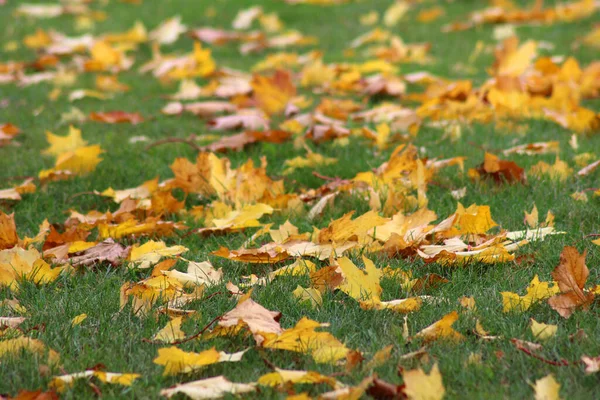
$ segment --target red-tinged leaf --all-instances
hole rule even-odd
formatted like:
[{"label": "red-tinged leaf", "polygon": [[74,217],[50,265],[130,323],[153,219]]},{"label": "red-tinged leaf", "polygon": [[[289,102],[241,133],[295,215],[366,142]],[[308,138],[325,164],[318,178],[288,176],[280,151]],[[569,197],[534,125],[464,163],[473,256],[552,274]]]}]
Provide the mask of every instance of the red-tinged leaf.
[{"label": "red-tinged leaf", "polygon": [[109,112],[94,112],[90,113],[90,119],[94,121],[112,124],[119,123],[130,123],[135,125],[144,121],[144,117],[138,113],[130,113],[122,111],[113,111]]}]

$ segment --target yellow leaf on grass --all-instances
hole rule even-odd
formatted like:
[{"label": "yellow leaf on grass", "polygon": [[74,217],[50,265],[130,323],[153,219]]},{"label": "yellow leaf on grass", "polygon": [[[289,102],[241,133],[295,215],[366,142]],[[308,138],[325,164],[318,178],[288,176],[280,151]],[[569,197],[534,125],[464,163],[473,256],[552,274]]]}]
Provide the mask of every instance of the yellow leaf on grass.
[{"label": "yellow leaf on grass", "polygon": [[345,358],[347,354],[350,350],[332,335],[327,332],[316,331],[317,328],[325,327],[329,324],[322,324],[304,317],[297,323],[295,327],[288,329],[278,335],[273,333],[263,334],[265,338],[261,347],[268,348],[292,351],[310,354],[317,363],[334,363],[339,360]]},{"label": "yellow leaf on grass", "polygon": [[0,359],[7,357],[12,357],[17,356],[24,350],[42,355],[48,354],[48,362],[52,364],[58,364],[60,357],[58,353],[51,349],[47,349],[42,341],[22,336],[17,338],[0,341]]},{"label": "yellow leaf on grass", "polygon": [[240,361],[245,351],[231,354],[216,351],[214,347],[212,349],[206,350],[200,353],[190,352],[186,352],[174,346],[167,348],[162,348],[158,350],[158,356],[152,361],[156,364],[165,366],[164,376],[174,375],[180,373],[187,373],[204,367],[208,365],[220,362],[235,362]]},{"label": "yellow leaf on grass", "polygon": [[93,145],[91,146],[81,147],[75,150],[60,154],[56,160],[54,168],[40,171],[39,176],[40,180],[44,181],[53,179],[62,175],[68,176],[71,175],[83,175],[94,171],[96,167],[102,160],[99,156],[104,152],[99,145]]},{"label": "yellow leaf on grass", "polygon": [[517,311],[522,312],[527,310],[534,304],[542,300],[549,298],[559,292],[559,287],[552,282],[541,282],[536,274],[526,290],[527,293],[523,296],[519,296],[518,294],[510,292],[501,292],[503,303],[503,312]]},{"label": "yellow leaf on grass", "polygon": [[132,247],[128,260],[135,264],[139,268],[145,269],[150,267],[158,262],[163,257],[168,257],[177,256],[189,250],[186,247],[178,245],[169,247],[162,241],[149,241],[141,245],[137,244]]},{"label": "yellow leaf on grass", "polygon": [[50,387],[61,393],[74,384],[77,379],[81,379],[95,377],[104,383],[119,384],[125,386],[131,386],[134,380],[140,377],[142,375],[131,373],[115,373],[89,370],[87,371],[59,376],[55,376],[50,382]]},{"label": "yellow leaf on grass", "polygon": [[71,320],[71,325],[74,326],[80,325],[87,317],[87,314],[83,313],[83,314],[78,315]]},{"label": "yellow leaf on grass", "polygon": [[298,285],[296,289],[292,292],[293,296],[301,302],[309,301],[312,307],[322,306],[323,302],[321,293],[317,289],[313,288],[303,288],[302,286]]},{"label": "yellow leaf on grass", "polygon": [[222,376],[215,377],[189,382],[184,384],[176,385],[175,387],[161,390],[160,394],[169,398],[179,393],[184,394],[194,400],[221,398],[229,394],[233,396],[254,391],[256,389],[254,384],[232,383]]},{"label": "yellow leaf on grass", "polygon": [[46,130],[46,138],[50,146],[41,153],[56,156],[67,152],[74,151],[85,146],[89,143],[83,139],[81,135],[81,130],[71,126],[69,128],[69,133],[65,136],[56,135]]},{"label": "yellow leaf on grass", "polygon": [[276,368],[274,372],[268,373],[260,377],[257,382],[259,385],[268,386],[281,386],[287,383],[300,384],[326,384],[334,388],[340,384],[335,379],[318,373],[313,371],[287,370]]},{"label": "yellow leaf on grass", "polygon": [[170,343],[185,338],[185,333],[181,330],[181,326],[183,317],[175,317],[167,323],[165,327],[160,330],[153,336],[152,340],[161,342]]},{"label": "yellow leaf on grass", "polygon": [[406,14],[410,7],[408,3],[404,1],[397,1],[391,5],[385,12],[383,18],[383,22],[386,27],[391,27],[397,24],[400,19]]},{"label": "yellow leaf on grass", "polygon": [[339,267],[342,271],[344,280],[338,288],[351,297],[358,301],[365,300],[379,300],[382,292],[380,281],[383,271],[377,268],[372,261],[363,256],[363,261],[365,265],[365,271],[360,270],[351,260],[345,257],[336,260]]},{"label": "yellow leaf on grass", "polygon": [[474,204],[465,209],[461,203],[458,203],[457,211],[456,212],[457,218],[455,223],[455,227],[458,231],[460,235],[469,234],[484,234],[489,230],[497,225],[491,216],[490,206],[478,206]]},{"label": "yellow leaf on grass", "polygon": [[452,325],[458,320],[459,316],[457,312],[453,311],[445,316],[440,320],[427,327],[416,334],[415,338],[423,339],[428,342],[440,339],[447,339],[453,341],[459,341],[463,339],[463,336],[452,328]]},{"label": "yellow leaf on grass", "polygon": [[545,340],[555,335],[557,331],[558,325],[550,325],[538,322],[531,318],[531,330],[534,337],[540,340]]},{"label": "yellow leaf on grass", "polygon": [[554,378],[552,374],[550,374],[543,378],[536,380],[535,385],[532,385],[534,389],[535,393],[535,400],[560,400],[560,385]]},{"label": "yellow leaf on grass", "polygon": [[251,83],[252,88],[254,92],[254,96],[260,108],[266,113],[270,115],[279,113],[283,111],[287,104],[296,93],[296,89],[292,82],[290,73],[285,71],[277,70],[272,77],[267,77],[259,75],[255,75]]},{"label": "yellow leaf on grass", "polygon": [[0,286],[6,286],[12,289],[16,289],[16,285],[20,279],[29,280],[37,284],[51,282],[58,278],[64,267],[59,267],[53,268],[41,258],[41,254],[33,247],[27,250],[17,247],[0,251]]},{"label": "yellow leaf on grass", "polygon": [[288,175],[293,172],[297,169],[306,168],[315,168],[321,166],[325,166],[334,164],[338,161],[336,158],[326,157],[321,154],[309,151],[305,157],[298,156],[291,159],[286,159],[283,166],[288,167],[283,171],[283,175]]},{"label": "yellow leaf on grass", "polygon": [[557,180],[562,182],[566,181],[568,177],[572,176],[573,170],[566,162],[557,158],[554,164],[551,165],[543,161],[541,161],[536,164],[529,169],[529,174],[538,178],[542,179],[546,176],[552,179]]},{"label": "yellow leaf on grass", "polygon": [[426,374],[421,368],[403,372],[402,376],[403,376],[405,386],[406,386],[404,391],[409,400],[441,400],[445,394],[445,389],[443,385],[442,377],[439,371],[437,364],[434,364],[429,374]]}]

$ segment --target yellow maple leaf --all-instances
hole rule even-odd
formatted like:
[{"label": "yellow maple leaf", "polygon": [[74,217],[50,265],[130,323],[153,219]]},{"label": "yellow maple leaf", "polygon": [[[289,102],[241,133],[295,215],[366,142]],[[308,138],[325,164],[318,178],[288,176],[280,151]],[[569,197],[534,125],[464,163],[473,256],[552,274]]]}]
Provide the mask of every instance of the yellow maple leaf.
[{"label": "yellow maple leaf", "polygon": [[442,339],[447,339],[453,341],[459,341],[463,339],[463,336],[452,328],[453,323],[457,321],[459,317],[458,312],[454,311],[445,315],[443,318],[422,330],[415,335],[415,338],[419,338],[423,339],[427,342]]},{"label": "yellow maple leaf", "polygon": [[145,269],[150,267],[158,262],[163,257],[168,257],[177,256],[189,250],[188,248],[179,245],[168,247],[166,245],[163,241],[154,241],[150,240],[142,245],[137,244],[133,246],[129,255],[128,260],[134,263],[139,268]]},{"label": "yellow maple leaf", "polygon": [[267,348],[292,351],[311,354],[314,360],[319,363],[333,363],[344,358],[350,350],[332,335],[327,332],[316,331],[317,328],[329,326],[326,324],[322,324],[304,317],[297,323],[295,327],[285,330],[281,334],[269,333],[261,333],[265,339],[262,344],[262,347]]},{"label": "yellow maple leaf", "polygon": [[335,388],[341,385],[333,378],[326,376],[314,371],[291,370],[287,370],[276,368],[274,372],[268,373],[260,377],[257,382],[259,385],[268,386],[282,386],[287,383],[302,384],[326,384],[334,388]]},{"label": "yellow maple leaf", "polygon": [[152,340],[162,342],[169,343],[185,338],[185,333],[181,330],[181,326],[183,317],[175,317],[168,322],[165,327],[160,330],[153,336]]},{"label": "yellow maple leaf", "polygon": [[180,373],[187,373],[204,367],[208,365],[223,362],[235,362],[240,361],[245,351],[231,354],[216,351],[214,347],[199,353],[191,352],[186,352],[174,346],[166,348],[162,348],[158,350],[158,356],[152,361],[156,364],[165,366],[164,376],[174,375]]},{"label": "yellow maple leaf", "polygon": [[17,356],[24,350],[42,355],[47,354],[48,356],[48,362],[55,365],[59,363],[60,357],[58,353],[51,349],[47,348],[43,342],[39,340],[21,336],[16,338],[0,341],[0,359],[7,357],[12,357]]},{"label": "yellow maple leaf", "polygon": [[292,292],[293,296],[301,302],[309,301],[312,307],[322,306],[323,302],[321,293],[317,289],[313,288],[303,288],[302,286],[298,285],[296,289]]},{"label": "yellow maple leaf", "polygon": [[403,372],[402,376],[404,380],[405,387],[404,391],[409,400],[441,400],[445,394],[445,389],[443,385],[442,377],[439,371],[437,363],[435,363],[428,375],[420,368]]},{"label": "yellow maple leaf", "polygon": [[533,386],[535,393],[535,400],[560,400],[560,385],[554,378],[552,374],[550,374],[545,377],[537,380]]},{"label": "yellow maple leaf", "polygon": [[351,297],[358,301],[365,300],[371,300],[376,301],[380,298],[382,291],[380,281],[383,271],[377,268],[372,261],[363,256],[363,261],[365,265],[365,271],[360,270],[351,260],[345,257],[336,260],[338,266],[341,270],[343,274],[344,280],[338,288]]},{"label": "yellow maple leaf", "polygon": [[255,75],[251,83],[255,98],[260,108],[265,112],[270,115],[279,113],[283,111],[290,100],[296,93],[296,89],[292,83],[290,73],[278,69],[272,77],[267,77],[259,75]]},{"label": "yellow maple leaf", "polygon": [[75,150],[60,154],[56,160],[54,168],[40,171],[39,174],[40,181],[45,181],[55,179],[59,179],[63,177],[82,175],[92,172],[102,160],[99,156],[103,151],[99,145],[93,145],[91,146],[81,147]]},{"label": "yellow maple leaf", "polygon": [[557,157],[555,164],[551,165],[543,161],[541,161],[536,164],[529,169],[529,174],[538,178],[542,179],[546,176],[559,181],[564,182],[572,175],[573,171],[565,161],[561,160]]},{"label": "yellow maple leaf", "polygon": [[551,282],[541,282],[538,277],[538,275],[535,275],[528,287],[527,287],[525,296],[520,296],[515,293],[509,292],[501,292],[503,303],[503,312],[508,312],[513,310],[521,312],[529,309],[534,304],[540,301],[551,297],[561,291],[558,286]]},{"label": "yellow maple leaf", "polygon": [[69,126],[69,133],[65,136],[56,135],[48,131],[46,133],[46,138],[50,146],[41,153],[45,154],[58,156],[64,153],[74,151],[85,146],[89,143],[81,137],[81,130],[74,127],[75,126]]},{"label": "yellow maple leaf", "polygon": [[557,325],[552,325],[538,322],[531,318],[531,329],[533,336],[537,339],[541,340],[545,340],[555,335],[557,331],[558,327]]},{"label": "yellow maple leaf", "polygon": [[466,209],[459,201],[456,212],[457,218],[455,223],[455,227],[460,235],[469,234],[484,234],[489,230],[497,225],[491,216],[490,206],[480,206],[473,204]]},{"label": "yellow maple leaf", "polygon": [[130,373],[115,373],[100,371],[87,370],[87,371],[53,377],[53,378],[50,382],[49,386],[60,393],[64,392],[68,388],[73,386],[76,380],[95,377],[104,383],[119,384],[125,386],[131,386],[134,380],[140,377],[142,375]]},{"label": "yellow maple leaf", "polygon": [[256,390],[255,384],[232,383],[222,376],[218,376],[205,379],[199,380],[177,385],[175,387],[161,390],[160,394],[169,398],[179,393],[185,394],[186,395],[193,399],[205,399],[207,395],[211,398],[222,398],[229,394],[233,396],[238,395]]}]

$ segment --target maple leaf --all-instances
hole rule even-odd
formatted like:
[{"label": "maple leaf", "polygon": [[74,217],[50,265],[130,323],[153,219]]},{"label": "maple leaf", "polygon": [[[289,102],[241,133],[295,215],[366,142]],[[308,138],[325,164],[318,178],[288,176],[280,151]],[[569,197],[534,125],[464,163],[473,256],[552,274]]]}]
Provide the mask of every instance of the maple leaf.
[{"label": "maple leaf", "polygon": [[291,80],[291,75],[287,71],[277,70],[272,77],[267,77],[255,74],[251,83],[255,99],[259,107],[269,115],[280,113],[284,110],[288,102],[296,93],[296,89]]},{"label": "maple leaf", "polygon": [[193,400],[198,400],[220,398],[228,394],[235,395],[240,395],[246,393],[252,392],[256,390],[255,384],[232,383],[222,376],[214,377],[190,382],[183,384],[179,384],[172,388],[161,390],[160,394],[168,398],[180,393],[185,394]]},{"label": "maple leaf", "polygon": [[6,286],[12,289],[17,289],[17,284],[20,279],[30,280],[37,284],[51,282],[57,279],[60,274],[65,268],[59,267],[53,268],[41,258],[41,255],[35,248],[31,247],[27,250],[17,247],[13,248],[0,251],[0,286]]},{"label": "maple leaf", "polygon": [[246,327],[254,336],[254,338],[258,344],[262,343],[266,334],[279,334],[283,331],[278,321],[281,317],[281,313],[268,310],[251,299],[246,299],[237,305],[234,309],[223,315],[220,320],[216,328],[205,337],[212,337],[233,334],[237,334],[241,328]]},{"label": "maple leaf", "polygon": [[157,42],[161,44],[171,44],[175,42],[179,38],[180,34],[186,32],[187,27],[181,23],[181,16],[177,16],[162,22],[161,25],[149,33],[148,37],[152,40]]},{"label": "maple leaf", "polygon": [[212,286],[221,282],[223,277],[223,273],[222,269],[216,270],[209,261],[197,262],[189,261],[186,273],[174,270],[168,271],[162,271],[162,275],[179,280],[185,287],[186,285],[197,286],[201,285]]},{"label": "maple leaf", "polygon": [[302,286],[298,285],[296,289],[291,294],[300,302],[309,302],[313,308],[318,306],[322,306],[323,302],[321,293],[318,289],[312,288],[303,288]]},{"label": "maple leaf", "polygon": [[484,162],[475,170],[469,171],[469,174],[473,177],[483,176],[485,178],[490,177],[497,183],[502,183],[505,181],[509,183],[518,182],[524,183],[526,182],[524,170],[515,163],[511,161],[501,160],[496,156],[486,152],[485,155]]},{"label": "maple leaf", "polygon": [[581,357],[581,361],[585,364],[585,372],[588,376],[590,374],[597,373],[600,369],[600,357],[590,357],[585,355]]},{"label": "maple leaf", "polygon": [[345,257],[337,259],[336,262],[343,275],[344,280],[338,287],[339,289],[358,301],[372,301],[377,302],[380,298],[382,290],[379,282],[383,272],[375,266],[372,261],[363,256],[363,261],[365,265],[365,270],[364,272],[356,267],[351,260]]},{"label": "maple leaf", "polygon": [[184,317],[175,317],[168,322],[165,327],[158,331],[152,338],[153,341],[158,341],[166,343],[170,343],[185,338],[185,333],[181,329],[181,325]]},{"label": "maple leaf", "polygon": [[9,123],[4,124],[0,124],[0,147],[1,147],[9,143],[21,132],[18,127]]},{"label": "maple leaf", "polygon": [[428,374],[419,368],[414,370],[404,371],[402,375],[404,382],[404,394],[411,400],[441,400],[445,394],[445,389],[443,385],[442,378],[436,362]]},{"label": "maple leaf", "polygon": [[79,265],[89,266],[101,262],[108,262],[113,265],[117,265],[128,255],[128,249],[117,243],[113,239],[109,238],[89,248],[84,250],[69,258],[70,263],[75,266],[81,266]]},{"label": "maple leaf", "polygon": [[558,157],[553,165],[551,165],[545,162],[541,161],[536,164],[529,169],[529,174],[538,178],[543,179],[545,175],[553,179],[564,182],[570,177],[573,171],[565,161],[561,160]]},{"label": "maple leaf", "polygon": [[326,376],[314,371],[287,370],[276,368],[274,372],[268,373],[260,377],[257,382],[259,385],[268,386],[283,386],[288,383],[297,384],[326,384],[333,388],[337,388],[343,386],[343,385],[333,378]]},{"label": "maple leaf", "polygon": [[129,113],[122,111],[112,111],[108,112],[94,112],[90,113],[89,118],[94,121],[112,124],[119,123],[130,123],[135,125],[144,121],[144,117],[138,113]]},{"label": "maple leaf", "polygon": [[533,386],[535,393],[535,400],[560,400],[560,396],[559,393],[560,389],[560,385],[554,378],[552,374],[550,374],[543,378],[537,380]]},{"label": "maple leaf", "polygon": [[463,336],[452,328],[452,324],[458,320],[459,316],[457,312],[455,311],[445,315],[443,318],[422,330],[415,335],[415,338],[420,338],[428,342],[440,339],[445,339],[457,342],[463,340]]},{"label": "maple leaf", "polygon": [[236,362],[240,361],[245,351],[231,354],[216,351],[214,347],[200,353],[186,352],[174,346],[171,347],[158,349],[158,355],[153,361],[154,363],[165,367],[163,376],[175,375],[179,373],[188,373],[211,364],[222,362]]},{"label": "maple leaf", "polygon": [[55,166],[51,169],[40,171],[38,175],[42,182],[53,180],[68,178],[71,176],[83,175],[92,172],[101,161],[100,154],[104,152],[99,145],[93,145],[91,146],[81,147],[75,150],[62,153],[56,158]]},{"label": "maple leaf", "polygon": [[557,283],[561,293],[549,298],[548,302],[552,308],[565,318],[569,318],[572,313],[579,307],[587,309],[595,296],[594,292],[586,292],[583,290],[589,274],[589,270],[585,264],[585,260],[587,251],[580,255],[575,247],[566,246],[561,253],[559,264],[552,273],[553,278]]},{"label": "maple leaf", "polygon": [[551,325],[537,322],[531,317],[531,330],[534,337],[541,340],[545,340],[555,335],[558,328],[558,325]]},{"label": "maple leaf", "polygon": [[59,156],[63,153],[74,151],[80,148],[87,146],[88,142],[82,139],[81,135],[81,131],[73,126],[69,126],[69,133],[65,136],[59,136],[47,131],[46,134],[46,139],[50,145],[50,147],[43,151],[43,154],[47,154],[55,156]]},{"label": "maple leaf", "polygon": [[528,292],[523,297],[511,292],[501,292],[503,304],[503,312],[508,312],[512,310],[519,311],[527,311],[533,304],[551,297],[560,291],[559,287],[551,282],[540,282],[537,274],[536,274],[529,285],[526,290]]},{"label": "maple leaf", "polygon": [[175,246],[167,247],[165,243],[161,241],[149,241],[141,245],[137,244],[132,247],[129,255],[128,260],[135,264],[139,268],[145,269],[150,267],[158,262],[163,257],[177,256],[189,250],[183,246]]},{"label": "maple leaf", "polygon": [[47,355],[48,362],[53,365],[58,366],[60,359],[59,353],[47,347],[42,341],[23,336],[18,336],[20,337],[0,341],[0,359],[7,357],[11,357],[18,356],[24,350],[41,355]]},{"label": "maple leaf", "polygon": [[19,241],[17,234],[15,221],[14,217],[14,213],[9,215],[6,214],[0,211],[0,250],[8,249],[14,247]]},{"label": "maple leaf", "polygon": [[88,370],[88,371],[58,376],[53,377],[49,385],[51,387],[61,393],[68,389],[69,387],[73,386],[76,380],[94,377],[105,383],[117,384],[125,386],[131,386],[134,381],[142,375],[131,373],[113,373],[109,372]]},{"label": "maple leaf", "polygon": [[262,333],[265,339],[260,346],[267,348],[292,351],[311,354],[314,360],[319,363],[334,363],[339,360],[345,358],[350,350],[332,335],[327,332],[316,331],[317,328],[330,326],[327,324],[322,324],[304,317],[292,328],[287,329],[279,334],[275,333]]}]

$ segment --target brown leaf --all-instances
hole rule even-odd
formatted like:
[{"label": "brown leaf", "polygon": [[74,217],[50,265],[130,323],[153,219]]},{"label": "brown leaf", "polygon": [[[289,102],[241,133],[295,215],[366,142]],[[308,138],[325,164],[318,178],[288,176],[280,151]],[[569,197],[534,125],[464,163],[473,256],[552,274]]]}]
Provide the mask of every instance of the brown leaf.
[{"label": "brown leaf", "polygon": [[373,381],[370,387],[368,388],[367,393],[375,399],[379,400],[382,399],[404,399],[403,389],[403,385],[396,385],[385,381],[376,377],[374,377]]},{"label": "brown leaf", "polygon": [[555,268],[552,274],[553,279],[557,282],[561,293],[550,298],[548,302],[552,308],[565,318],[569,318],[576,308],[580,307],[587,308],[595,296],[593,292],[586,293],[583,289],[587,280],[589,274],[589,270],[585,264],[587,250],[581,255],[575,247],[566,246],[561,253],[559,265]]},{"label": "brown leaf", "polygon": [[207,124],[212,130],[232,130],[241,128],[254,130],[259,129],[268,129],[269,125],[268,121],[261,115],[257,113],[247,113],[245,114],[237,114],[219,117],[209,120]]},{"label": "brown leaf", "polygon": [[135,125],[144,121],[144,117],[138,113],[129,113],[122,111],[112,111],[108,112],[91,112],[89,118],[94,121],[112,124],[119,123],[130,123]]},{"label": "brown leaf", "polygon": [[7,215],[0,210],[0,250],[11,248],[17,244],[19,240],[17,235],[15,222],[14,218],[14,214]]},{"label": "brown leaf", "polygon": [[311,287],[315,288],[321,292],[325,292],[327,290],[333,290],[339,286],[343,282],[344,278],[342,274],[338,270],[338,266],[328,266],[318,270],[314,272],[310,273]]},{"label": "brown leaf", "polygon": [[203,147],[203,151],[220,152],[225,152],[228,150],[240,151],[246,146],[258,142],[279,143],[283,143],[291,137],[291,133],[281,130],[271,130],[267,131],[246,131],[232,136],[224,137],[215,142]]},{"label": "brown leaf", "polygon": [[45,392],[40,391],[42,390],[32,391],[23,390],[18,393],[16,397],[10,398],[12,400],[58,400],[59,398],[58,394],[52,390]]},{"label": "brown leaf", "polygon": [[516,182],[525,183],[526,181],[524,169],[520,167],[514,162],[500,159],[494,155],[486,152],[485,155],[484,162],[475,170],[469,174],[476,177],[479,176],[492,179],[499,184],[505,182],[512,183]]},{"label": "brown leaf", "polygon": [[127,255],[128,249],[119,244],[114,242],[113,238],[108,238],[102,242],[80,253],[76,256],[69,259],[73,266],[89,266],[99,262],[108,262],[114,265],[119,264]]},{"label": "brown leaf", "polygon": [[218,323],[218,327],[235,329],[241,321],[243,322],[253,334],[259,346],[264,339],[259,333],[273,333],[278,335],[284,332],[278,321],[282,314],[279,312],[268,310],[251,299],[247,299],[238,305],[232,310],[225,314]]}]

